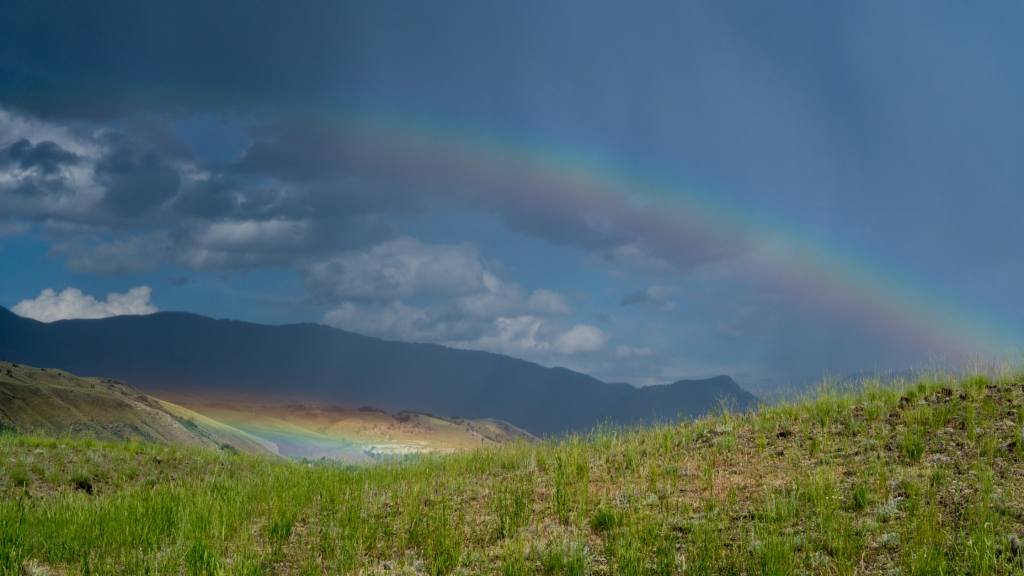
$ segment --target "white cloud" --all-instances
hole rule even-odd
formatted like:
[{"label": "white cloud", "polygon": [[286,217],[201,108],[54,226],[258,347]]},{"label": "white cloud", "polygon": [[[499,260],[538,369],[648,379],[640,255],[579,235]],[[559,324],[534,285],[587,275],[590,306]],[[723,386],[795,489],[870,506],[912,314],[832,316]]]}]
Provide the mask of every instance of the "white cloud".
[{"label": "white cloud", "polygon": [[393,300],[422,296],[456,296],[474,293],[485,289],[484,272],[477,249],[471,245],[426,245],[414,238],[407,237],[383,243],[363,252],[350,251],[306,267],[306,282],[312,292],[325,296],[349,299]]},{"label": "white cloud", "polygon": [[159,310],[150,303],[152,289],[146,285],[130,289],[126,294],[108,293],[106,302],[97,301],[93,296],[84,294],[76,288],[67,288],[58,295],[53,289],[45,289],[35,300],[25,300],[14,306],[11,310],[21,316],[45,322],[69,319],[95,319],[123,315],[139,315],[155,313]]},{"label": "white cloud", "polygon": [[[390,340],[438,343],[460,348],[488,350],[521,356],[525,353],[538,354],[576,354],[589,347],[580,339],[587,335],[578,331],[567,339],[559,341],[565,330],[550,319],[528,314],[506,316],[465,314],[463,307],[457,302],[419,308],[395,301],[381,306],[367,305],[361,306],[351,302],[344,303],[339,307],[326,313],[320,321],[325,325]],[[514,309],[506,302],[498,302],[494,309]],[[520,301],[518,311],[526,309]],[[477,308],[475,312],[482,313],[487,310]],[[478,301],[474,296],[466,299]]]},{"label": "white cloud", "polygon": [[609,336],[598,328],[590,325],[577,325],[558,337],[554,343],[554,349],[561,354],[568,355],[596,352],[605,349]]},{"label": "white cloud", "polygon": [[501,316],[511,316],[525,313],[525,298],[523,289],[518,285],[513,283],[505,284],[489,272],[484,272],[481,276],[482,290],[456,299],[453,303],[453,308],[461,315],[481,319],[491,319]]},{"label": "white cloud", "polygon": [[298,244],[308,232],[309,224],[304,221],[290,221],[282,219],[274,219],[267,221],[257,221],[253,220],[218,223],[212,225],[200,236],[199,243],[214,249],[230,249],[240,247],[250,248],[254,245],[263,245]]},{"label": "white cloud", "polygon": [[0,109],[0,149],[4,149],[20,141],[27,143],[29,147],[41,146],[76,156],[79,161],[54,163],[47,171],[39,165],[13,163],[0,170],[0,212],[36,220],[49,219],[80,221],[103,196],[103,189],[95,183],[94,164],[107,148],[94,138],[67,128],[29,118]]},{"label": "white cloud", "polygon": [[[471,348],[506,351],[549,350],[559,331],[546,319],[571,315],[573,310],[564,294],[545,289],[537,289],[529,295],[517,284],[504,282],[482,265],[477,250],[472,246],[427,246],[412,237],[382,244],[363,252],[351,252],[313,267],[306,280],[317,284],[313,291],[322,295],[330,293],[338,297],[373,301],[390,300],[387,304],[345,302],[323,316],[322,323],[335,327],[387,339],[439,343]],[[432,296],[447,299],[421,308],[406,305],[400,300],[416,296]],[[542,339],[532,339],[530,325],[549,336]]]},{"label": "white cloud", "polygon": [[405,305],[398,301],[394,301],[385,306],[364,308],[347,301],[339,308],[327,312],[320,321],[324,324],[362,334],[387,339],[409,341],[434,342],[445,339],[449,330],[448,324],[431,320],[427,310]]},{"label": "white cloud", "polygon": [[533,314],[544,316],[564,316],[572,314],[572,309],[564,295],[545,289],[536,289],[528,300],[526,304],[528,310]]},{"label": "white cloud", "polygon": [[88,139],[76,135],[70,128],[48,123],[0,109],[0,148],[20,139],[26,139],[33,143],[44,141],[51,141],[80,156],[91,157],[98,157],[101,152],[95,144]]},{"label": "white cloud", "polygon": [[555,358],[597,352],[605,348],[610,337],[598,328],[587,325],[577,325],[566,331],[551,321],[528,315],[513,317],[501,317],[494,320],[486,333],[475,340],[443,342],[447,345],[467,349],[479,349],[503,353],[542,362],[548,362]]},{"label": "white cloud", "polygon": [[548,327],[543,319],[532,316],[520,316],[512,318],[499,317],[493,321],[491,333],[481,336],[474,341],[448,342],[451,346],[462,348],[496,351],[520,356],[526,353],[544,352],[550,349],[550,344],[544,333]]},{"label": "white cloud", "polygon": [[577,325],[568,331],[555,319],[572,314],[572,308],[564,295],[550,290],[537,289],[527,298],[522,288],[516,284],[503,282],[488,271],[481,271],[479,278],[481,290],[422,308],[408,306],[397,299],[385,305],[346,303],[322,316],[322,323],[339,328],[386,339],[438,343],[461,348],[494,351],[540,361],[558,356],[571,356],[593,352],[606,347],[609,336],[594,326]]},{"label": "white cloud", "polygon": [[614,262],[643,273],[657,275],[671,275],[677,272],[677,268],[663,258],[653,255],[647,248],[639,243],[635,243],[618,247],[610,252],[610,259]]},{"label": "white cloud", "polygon": [[545,289],[537,289],[527,299],[522,288],[514,283],[503,283],[495,276],[489,272],[483,272],[481,279],[483,289],[476,293],[457,298],[453,303],[453,307],[461,315],[488,320],[503,316],[508,317],[526,315],[545,317],[572,315],[572,309],[564,295]]}]

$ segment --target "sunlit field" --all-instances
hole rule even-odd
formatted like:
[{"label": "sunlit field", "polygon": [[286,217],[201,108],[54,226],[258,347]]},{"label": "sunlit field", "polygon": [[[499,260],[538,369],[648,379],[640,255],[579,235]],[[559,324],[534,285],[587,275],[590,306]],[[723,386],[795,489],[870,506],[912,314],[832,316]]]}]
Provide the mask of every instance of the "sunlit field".
[{"label": "sunlit field", "polygon": [[235,452],[41,437],[7,432],[0,439],[0,564],[4,574],[503,574],[627,574],[1024,574],[1019,538],[1024,518],[1023,373],[1008,369],[994,371],[935,372],[912,382],[842,385],[826,381],[814,394],[778,402],[755,413],[732,414],[725,410],[703,419],[642,428],[597,430],[594,434],[356,466],[278,459]]}]

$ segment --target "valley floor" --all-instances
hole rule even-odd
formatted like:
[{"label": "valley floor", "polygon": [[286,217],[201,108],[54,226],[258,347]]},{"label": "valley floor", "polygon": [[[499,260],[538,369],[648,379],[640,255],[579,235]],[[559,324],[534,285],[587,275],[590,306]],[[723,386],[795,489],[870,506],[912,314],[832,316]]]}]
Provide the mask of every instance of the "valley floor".
[{"label": "valley floor", "polygon": [[0,572],[7,574],[340,574],[716,574],[1024,574],[1020,541],[1024,520],[1024,377],[1016,370],[990,375],[937,374],[895,387],[870,382],[848,391],[825,383],[815,396],[764,407],[757,413],[729,414],[650,428],[609,429],[553,441],[496,445],[483,449],[359,466],[320,462],[295,462],[223,450],[51,438],[10,433],[0,436]]}]

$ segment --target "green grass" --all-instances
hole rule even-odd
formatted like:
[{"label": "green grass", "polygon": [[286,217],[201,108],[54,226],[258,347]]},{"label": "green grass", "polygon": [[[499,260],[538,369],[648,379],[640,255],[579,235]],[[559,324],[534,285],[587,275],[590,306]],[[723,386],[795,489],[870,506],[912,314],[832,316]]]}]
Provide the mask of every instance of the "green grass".
[{"label": "green grass", "polygon": [[519,473],[510,473],[499,477],[493,491],[492,501],[494,515],[497,521],[497,533],[499,537],[504,538],[512,536],[520,529],[528,525],[532,518],[535,494],[534,480],[529,474]]},{"label": "green grass", "polygon": [[829,380],[812,394],[763,407],[758,413],[728,414],[653,428],[603,428],[589,435],[359,466],[289,462],[236,451],[0,433],[0,573],[86,574],[487,574],[500,575],[841,574],[1024,574],[1024,566],[1011,544],[1024,528],[1024,379],[1018,371],[993,375],[933,373],[917,381],[887,387],[873,381],[853,388]]},{"label": "green grass", "polygon": [[610,508],[599,508],[593,517],[590,524],[591,530],[595,532],[606,532],[614,528],[618,525],[618,519],[614,510]]}]

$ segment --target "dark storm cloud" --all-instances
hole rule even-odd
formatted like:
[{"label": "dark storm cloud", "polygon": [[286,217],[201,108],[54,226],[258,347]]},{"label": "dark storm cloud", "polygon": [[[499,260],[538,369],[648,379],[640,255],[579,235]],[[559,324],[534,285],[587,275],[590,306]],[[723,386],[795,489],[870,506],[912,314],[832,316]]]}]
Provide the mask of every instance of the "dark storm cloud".
[{"label": "dark storm cloud", "polygon": [[561,210],[547,210],[535,209],[517,202],[515,194],[505,197],[492,199],[488,208],[501,214],[507,227],[511,230],[546,240],[556,244],[574,246],[587,251],[606,251],[638,240],[638,235],[626,226],[617,226],[613,224],[606,226],[597,225],[588,213],[566,207]]},{"label": "dark storm cloud", "polygon": [[53,141],[43,141],[33,145],[28,139],[22,138],[0,150],[0,168],[14,165],[23,170],[39,169],[43,175],[52,175],[63,165],[75,164],[80,159],[77,155],[64,149]]},{"label": "dark storm cloud", "polygon": [[[43,1],[7,6],[0,22],[0,106],[60,122],[109,121],[107,136],[89,136],[98,156],[76,164],[94,166],[95,181],[72,181],[38,163],[39,174],[0,194],[4,213],[47,222],[73,269],[114,273],[167,262],[200,270],[295,266],[398,237],[387,217],[448,208],[497,212],[511,230],[597,253],[603,261],[666,276],[737,256],[735,251],[683,236],[679,246],[658,246],[627,213],[601,221],[577,206],[546,203],[542,190],[520,189],[514,178],[501,190],[475,190],[472,181],[437,184],[387,164],[366,165],[352,149],[359,144],[334,122],[343,104],[458,121],[466,126],[593,152],[594,161],[683,177],[730,209],[785,216],[794,224],[921,267],[943,281],[989,283],[991,268],[1015,261],[1024,236],[1019,190],[1024,177],[1023,40],[1020,4],[988,4],[984,7],[906,3],[616,2],[602,0],[510,3],[336,2],[301,3],[176,1],[130,4],[106,0],[84,4]],[[237,163],[205,163],[169,131],[166,120],[200,113],[256,118],[249,147]],[[80,205],[42,201],[57,194],[81,199]],[[722,334],[746,334],[741,322],[722,327]],[[91,187],[101,189],[103,202],[89,204]]]},{"label": "dark storm cloud", "polygon": [[184,189],[175,200],[171,209],[174,215],[186,218],[202,218],[213,219],[222,218],[232,213],[237,206],[236,195],[241,188],[241,184],[224,175],[215,175],[209,179],[195,184]]},{"label": "dark storm cloud", "polygon": [[298,122],[292,124],[276,123],[252,131],[254,141],[233,169],[236,174],[253,177],[266,177],[293,184],[296,188],[295,202],[315,211],[354,213],[393,212],[419,213],[432,208],[447,207],[476,209],[500,214],[510,229],[560,244],[573,245],[586,250],[608,250],[637,240],[627,226],[603,226],[574,204],[555,205],[544,198],[551,195],[548,190],[526,187],[525,180],[513,176],[506,182],[476,182],[473,169],[467,170],[454,159],[449,166],[436,164],[411,168],[391,159],[400,155],[383,147],[370,157],[365,152],[366,145],[344,124],[323,123],[314,127]]},{"label": "dark storm cloud", "polygon": [[347,7],[341,3],[319,1],[290,5],[256,1],[205,2],[193,0],[131,4],[109,1],[83,3],[61,0],[6,5],[0,29],[0,70],[5,80],[0,86],[0,99],[8,105],[40,115],[74,119],[115,119],[131,113],[155,109],[236,109],[247,98],[249,104],[264,105],[271,99],[298,94],[321,94],[338,80],[333,72],[346,54]]},{"label": "dark storm cloud", "polygon": [[[65,257],[69,270],[110,275],[152,269],[168,264],[187,269],[227,271],[271,266],[302,267],[345,250],[364,248],[396,237],[396,231],[381,215],[389,205],[376,201],[361,183],[337,178],[307,180],[278,178],[269,169],[258,175],[232,164],[221,164],[199,160],[184,141],[173,134],[166,119],[150,115],[130,118],[118,125],[94,130],[65,130],[54,124],[0,112],[0,139],[2,155],[0,189],[0,213],[41,223],[44,237],[53,242],[51,254]],[[38,134],[55,134],[60,142],[39,139]]]},{"label": "dark storm cloud", "polygon": [[498,84],[502,92],[513,93],[519,81],[507,73],[520,55],[522,42],[545,3],[525,2],[520,5],[481,4],[463,0],[433,6],[411,1],[377,5],[320,0],[289,5],[266,1],[229,0],[214,2],[195,0],[167,1],[130,5],[110,0],[84,3],[61,0],[46,0],[7,6],[0,27],[0,68],[6,81],[0,85],[0,98],[8,105],[40,115],[67,118],[119,118],[128,113],[156,109],[204,109],[235,110],[294,100],[321,103],[377,86],[395,88],[409,80],[437,85],[439,96],[450,96],[449,90]]},{"label": "dark storm cloud", "polygon": [[97,164],[96,169],[97,180],[107,188],[104,203],[118,217],[140,217],[146,215],[177,194],[181,183],[181,176],[175,168],[166,164],[153,152],[147,152],[137,156],[131,150],[117,149]]},{"label": "dark storm cloud", "polygon": [[[521,2],[509,4],[315,2],[285,5],[267,2],[205,2],[189,1],[136,4],[42,1],[8,6],[0,26],[0,103],[39,115],[72,119],[121,119],[141,112],[255,114],[274,120],[282,110],[315,117],[342,102],[428,113],[561,142],[578,142],[619,161],[662,166],[700,182],[726,181],[727,200],[779,213],[825,229],[855,226],[856,241],[881,250],[894,243],[902,257],[941,267],[918,247],[927,243],[975,268],[1009,257],[1002,250],[978,250],[982,246],[1013,246],[1024,240],[1015,199],[1024,173],[1024,118],[1018,106],[1024,75],[1021,5],[1006,3],[975,7],[906,3],[765,4],[757,2]],[[306,204],[292,209],[375,210],[392,201],[415,207],[419,200],[374,177],[358,185],[342,184],[353,173],[314,148],[323,136],[277,133],[257,137],[238,171],[247,174],[271,174],[285,182],[315,180],[332,194],[300,193]],[[513,202],[483,207],[503,214],[510,229],[589,250],[607,250],[637,240],[619,230],[599,231],[577,213],[532,210]],[[972,242],[951,239],[938,231],[954,222],[978,231]]]},{"label": "dark storm cloud", "polygon": [[63,148],[55,142],[43,141],[33,144],[27,139],[21,138],[8,145],[0,148],[0,171],[16,171],[18,175],[9,187],[10,201],[6,203],[10,214],[16,216],[31,216],[33,206],[41,200],[70,193],[65,177],[61,172],[62,168],[77,164],[80,159],[77,155]]},{"label": "dark storm cloud", "polygon": [[293,186],[294,193],[289,201],[288,209],[331,214],[367,214],[389,212],[418,212],[424,210],[431,194],[415,181],[401,178],[391,166],[368,166],[360,162],[357,151],[361,144],[344,126],[325,122],[313,127],[308,121],[274,122],[251,130],[253,141],[236,164],[226,167],[230,172],[240,177],[270,179]]},{"label": "dark storm cloud", "polygon": [[343,161],[349,156],[348,149],[357,144],[350,140],[342,130],[326,130],[321,126],[315,127],[278,123],[273,125],[256,128],[249,132],[255,140],[247,149],[235,168],[239,173],[275,177],[283,180],[308,182],[344,178],[349,172]]}]

